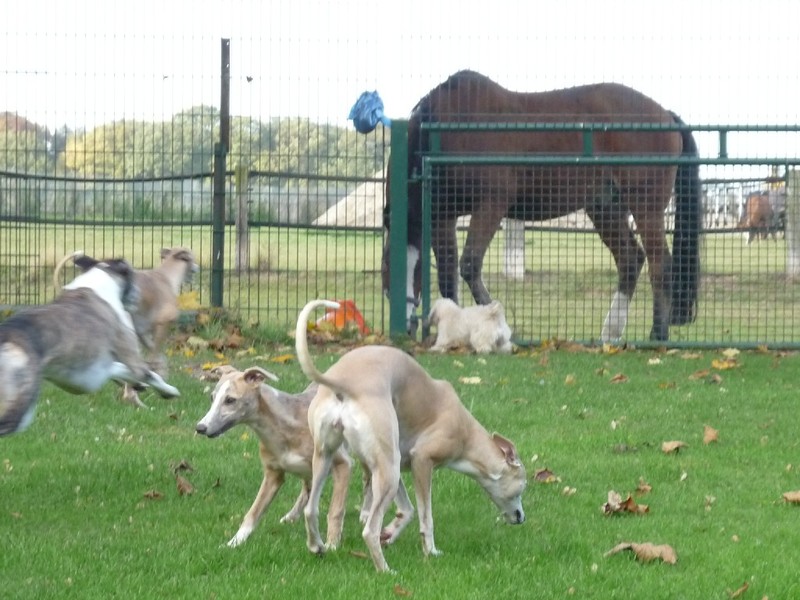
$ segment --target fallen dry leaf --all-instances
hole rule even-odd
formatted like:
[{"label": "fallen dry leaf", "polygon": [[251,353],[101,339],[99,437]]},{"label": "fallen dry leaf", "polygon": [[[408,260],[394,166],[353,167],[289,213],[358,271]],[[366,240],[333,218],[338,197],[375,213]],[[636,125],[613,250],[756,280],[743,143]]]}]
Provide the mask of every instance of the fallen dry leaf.
[{"label": "fallen dry leaf", "polygon": [[676,452],[682,448],[688,447],[688,445],[681,441],[668,441],[662,443],[661,451],[668,454],[671,453]]},{"label": "fallen dry leaf", "polygon": [[732,591],[728,590],[728,595],[730,599],[738,598],[744,594],[748,590],[749,586],[749,582],[744,582],[742,586],[736,590]]},{"label": "fallen dry leaf", "polygon": [[673,548],[668,545],[657,545],[650,543],[644,543],[622,542],[603,555],[607,557],[625,550],[632,550],[636,558],[642,562],[649,562],[659,559],[668,564],[676,564],[677,560],[677,555]]},{"label": "fallen dry leaf", "polygon": [[685,360],[694,360],[699,359],[703,357],[703,355],[699,353],[695,353],[688,352],[681,354],[681,358]]},{"label": "fallen dry leaf", "polygon": [[283,354],[270,359],[270,362],[281,364],[285,364],[291,361],[295,358],[293,354]]},{"label": "fallen dry leaf", "polygon": [[603,353],[606,354],[612,355],[620,352],[621,348],[619,346],[615,346],[607,343],[604,343],[602,349]]},{"label": "fallen dry leaf", "polygon": [[176,475],[176,484],[178,492],[180,496],[190,495],[194,492],[194,488],[190,482],[187,479],[180,475]]},{"label": "fallen dry leaf", "polygon": [[351,550],[349,553],[351,556],[362,559],[366,559],[368,558],[367,554],[361,551],[359,551]]},{"label": "fallen dry leaf", "polygon": [[715,429],[705,424],[704,428],[703,443],[707,445],[714,442],[718,442],[719,432]]},{"label": "fallen dry leaf", "polygon": [[544,483],[554,483],[559,482],[562,480],[555,475],[552,471],[547,468],[543,468],[537,470],[534,475],[533,479],[537,482]]},{"label": "fallen dry leaf", "polygon": [[621,373],[618,373],[613,376],[610,380],[610,382],[615,384],[618,383],[624,383],[628,381],[629,379],[627,376]]},{"label": "fallen dry leaf", "polygon": [[154,489],[146,491],[143,495],[144,497],[148,499],[159,499],[163,498],[163,493],[157,490]]},{"label": "fallen dry leaf", "polygon": [[481,383],[481,378],[477,376],[471,376],[469,377],[460,377],[459,380],[461,383],[469,385],[476,385]]},{"label": "fallen dry leaf", "polygon": [[800,490],[796,491],[792,491],[788,492],[782,494],[783,499],[788,503],[796,504],[800,504]]},{"label": "fallen dry leaf", "polygon": [[200,308],[199,297],[199,290],[192,290],[181,293],[178,297],[177,302],[178,308],[182,311],[196,310]]},{"label": "fallen dry leaf", "polygon": [[193,472],[193,467],[184,459],[183,459],[177,463],[172,463],[171,466],[172,471],[177,474],[180,471],[184,471]]},{"label": "fallen dry leaf", "polygon": [[601,511],[607,515],[622,513],[645,514],[649,512],[649,507],[646,505],[640,505],[635,502],[630,494],[623,500],[621,495],[612,489],[608,494],[608,499],[606,503],[601,506]]},{"label": "fallen dry leaf", "polygon": [[712,368],[719,370],[726,370],[736,368],[740,365],[737,360],[733,358],[726,358],[724,359],[712,359]]},{"label": "fallen dry leaf", "polygon": [[576,382],[576,378],[574,374],[568,374],[565,378],[565,382],[564,380],[565,385],[574,385]]},{"label": "fallen dry leaf", "polygon": [[403,587],[398,584],[395,584],[393,590],[394,594],[401,597],[408,597],[412,596],[412,592]]},{"label": "fallen dry leaf", "polygon": [[640,477],[639,482],[637,486],[636,491],[641,494],[646,494],[652,491],[652,486],[645,481],[644,478]]},{"label": "fallen dry leaf", "polygon": [[728,348],[722,351],[723,356],[724,356],[729,359],[733,359],[739,355],[740,354],[740,350],[735,348]]},{"label": "fallen dry leaf", "polygon": [[690,375],[689,374],[689,379],[692,380],[698,380],[706,378],[710,373],[711,372],[707,369],[703,369],[697,371]]}]

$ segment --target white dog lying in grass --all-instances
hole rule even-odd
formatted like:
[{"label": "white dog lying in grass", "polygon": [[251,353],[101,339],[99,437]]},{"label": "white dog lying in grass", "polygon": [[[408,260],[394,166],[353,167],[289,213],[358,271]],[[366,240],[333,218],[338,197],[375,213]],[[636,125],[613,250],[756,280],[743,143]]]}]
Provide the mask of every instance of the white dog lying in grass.
[{"label": "white dog lying in grass", "polygon": [[479,305],[462,308],[450,299],[440,298],[435,301],[429,315],[428,324],[436,327],[437,331],[435,344],[431,347],[431,351],[442,352],[462,346],[471,347],[476,353],[488,353],[493,352],[508,353],[512,352],[511,331],[505,319],[503,306],[496,300],[487,305]]}]

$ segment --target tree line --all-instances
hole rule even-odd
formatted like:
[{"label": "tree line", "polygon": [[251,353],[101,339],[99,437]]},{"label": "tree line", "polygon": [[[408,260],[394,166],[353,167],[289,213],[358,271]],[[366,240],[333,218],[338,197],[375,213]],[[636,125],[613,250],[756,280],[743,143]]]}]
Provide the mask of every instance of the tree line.
[{"label": "tree line", "polygon": [[[168,121],[119,120],[87,130],[71,130],[65,126],[53,132],[14,113],[0,113],[0,171],[35,176],[56,176],[92,179],[126,179],[186,177],[212,172],[215,145],[219,142],[220,114],[216,107],[200,105],[178,113]],[[302,187],[319,178],[366,178],[383,168],[389,133],[379,128],[377,133],[365,136],[345,127],[315,123],[307,118],[272,118],[265,122],[251,117],[235,116],[230,121],[231,140],[228,155],[228,168],[242,167],[255,172],[286,177]]]}]

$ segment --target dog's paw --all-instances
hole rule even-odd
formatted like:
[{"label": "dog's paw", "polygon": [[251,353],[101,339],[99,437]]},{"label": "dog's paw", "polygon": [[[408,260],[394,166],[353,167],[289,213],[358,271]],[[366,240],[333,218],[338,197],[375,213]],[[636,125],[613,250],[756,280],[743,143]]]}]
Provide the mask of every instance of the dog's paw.
[{"label": "dog's paw", "polygon": [[181,394],[179,390],[173,386],[167,384],[163,389],[158,389],[159,394],[164,398],[173,398],[180,397]]},{"label": "dog's paw", "polygon": [[308,549],[311,553],[322,557],[325,553],[325,545],[320,543],[321,544],[307,544]]},{"label": "dog's paw", "polygon": [[230,548],[234,548],[239,546],[245,542],[248,536],[245,535],[241,535],[237,533],[232,539],[228,541],[226,545]]},{"label": "dog's paw", "polygon": [[279,522],[282,524],[293,523],[299,519],[300,513],[292,512],[287,513],[287,514],[280,518]]}]

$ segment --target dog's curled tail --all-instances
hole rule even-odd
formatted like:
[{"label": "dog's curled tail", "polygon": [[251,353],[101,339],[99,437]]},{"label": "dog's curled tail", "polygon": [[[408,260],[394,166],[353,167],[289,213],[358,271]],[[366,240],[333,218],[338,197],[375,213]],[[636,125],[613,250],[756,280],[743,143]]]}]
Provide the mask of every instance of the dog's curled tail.
[{"label": "dog's curled tail", "polygon": [[298,317],[295,335],[296,353],[302,370],[309,379],[317,383],[333,387],[319,370],[315,366],[308,349],[307,335],[308,323],[310,315],[318,308],[323,307],[337,309],[341,306],[336,302],[316,299],[307,303],[301,311]]},{"label": "dog's curled tail", "polygon": [[76,250],[70,254],[68,254],[61,259],[57,264],[54,270],[53,277],[53,282],[55,293],[58,294],[61,290],[61,286],[59,282],[59,274],[61,270],[68,261],[72,259],[78,258],[84,256],[84,251],[80,250]]}]

